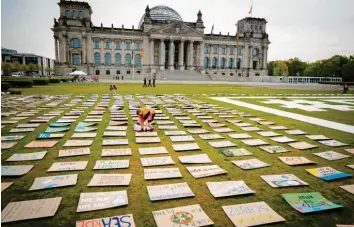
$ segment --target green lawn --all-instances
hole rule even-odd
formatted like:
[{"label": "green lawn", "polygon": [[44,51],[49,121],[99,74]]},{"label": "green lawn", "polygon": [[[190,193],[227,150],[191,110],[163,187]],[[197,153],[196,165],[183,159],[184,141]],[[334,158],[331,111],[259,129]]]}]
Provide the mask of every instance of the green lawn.
[{"label": "green lawn", "polygon": [[[3,209],[10,201],[17,201],[55,197],[59,196],[63,198],[55,217],[7,224],[2,226],[34,226],[38,227],[57,226],[73,227],[76,220],[115,216],[132,213],[137,226],[151,227],[156,225],[152,215],[152,211],[195,204],[199,203],[209,217],[214,221],[216,227],[222,227],[233,226],[220,206],[264,201],[277,212],[286,219],[286,222],[267,226],[306,226],[333,227],[337,224],[354,224],[354,210],[353,195],[338,187],[342,185],[354,184],[354,178],[340,180],[332,182],[326,182],[307,173],[304,169],[329,166],[338,170],[353,174],[353,170],[344,166],[354,163],[353,157],[336,161],[328,161],[312,154],[316,152],[331,150],[350,155],[341,148],[330,148],[309,140],[304,136],[289,136],[299,140],[317,144],[319,148],[308,151],[301,151],[293,150],[289,153],[277,154],[270,154],[259,149],[245,146],[238,140],[232,139],[225,134],[225,138],[252,152],[254,157],[272,165],[271,167],[246,171],[239,168],[232,164],[230,160],[247,159],[251,157],[226,157],[217,149],[213,148],[197,136],[194,136],[202,151],[194,152],[174,152],[172,148],[172,141],[160,130],[156,129],[163,143],[150,145],[135,145],[135,134],[130,126],[127,131],[127,136],[133,155],[122,157],[101,157],[102,145],[102,135],[109,122],[109,110],[105,112],[103,119],[98,125],[97,135],[91,147],[91,155],[65,158],[57,158],[59,149],[66,149],[61,146],[71,137],[78,122],[83,121],[92,108],[88,108],[85,112],[76,122],[71,125],[70,129],[55,147],[47,149],[31,149],[22,147],[34,140],[37,134],[44,131],[48,125],[44,123],[32,133],[26,133],[27,136],[11,149],[2,152],[2,165],[36,165],[31,171],[23,176],[14,178],[2,177],[2,182],[11,181],[15,182],[12,186],[2,193],[1,208]],[[221,85],[159,85],[155,88],[142,88],[136,84],[123,84],[118,86],[118,92],[123,94],[172,93],[198,94],[205,93],[234,93],[257,94],[268,93],[277,94],[300,93],[315,93],[316,91],[303,91],[280,90]],[[176,164],[169,167],[178,167],[183,175],[182,179],[176,179],[145,181],[138,151],[138,147],[153,147],[155,146],[165,146]],[[292,129],[300,129],[311,134],[322,134],[349,144],[354,147],[354,135],[322,127],[284,118],[213,100],[206,97],[196,96],[195,99],[249,113]],[[129,206],[82,213],[76,213],[80,192],[114,191],[115,190],[128,190]],[[291,193],[295,192],[319,192],[330,201],[343,205],[342,209],[315,213],[304,215],[291,208],[281,196],[282,193]],[[187,171],[185,164],[181,164],[177,157],[181,155],[196,154],[206,152],[214,164],[218,165],[229,172],[225,175],[196,179]],[[92,94],[108,93],[108,84],[61,84],[29,89],[20,89],[27,95],[40,94],[44,95],[69,94],[86,94],[85,101]],[[150,202],[147,191],[146,186],[172,183],[187,182],[196,197],[155,202]],[[243,180],[257,194],[216,199],[211,195],[206,185],[207,181],[222,181],[226,180]],[[35,177],[61,175],[79,173],[77,185],[68,187],[37,191],[28,191]],[[129,187],[86,187],[94,173],[133,173],[132,179]],[[298,187],[274,189],[259,177],[264,174],[284,174],[291,173],[308,183],[309,187]],[[86,160],[90,162],[84,171],[46,173],[47,169],[55,162]],[[129,169],[117,170],[92,170],[96,160],[129,159],[130,163]],[[21,153],[34,152],[44,150],[49,151],[42,161],[10,163],[4,161],[14,153]],[[279,161],[278,156],[304,156],[311,160],[315,161],[318,165],[291,167]],[[228,123],[224,119],[211,115],[216,119],[241,133],[241,129]],[[276,143],[253,132],[248,133],[255,138],[260,138],[275,145]],[[9,135],[8,131],[14,126],[7,126],[2,129],[2,135]],[[236,115],[234,119],[239,119],[249,123],[255,123],[245,118]],[[176,119],[172,117],[179,129],[186,130]],[[212,128],[203,123],[203,128],[213,132]],[[345,112],[341,113],[349,118],[353,113]],[[35,116],[19,122],[24,123],[35,118]],[[128,115],[128,106],[126,101],[125,111]],[[267,130],[267,126],[259,125],[262,129]],[[193,119],[199,121],[191,114],[187,114]],[[41,111],[37,116],[50,111]],[[129,117],[129,126],[134,123]],[[319,93],[330,93],[325,91],[317,91]],[[55,118],[49,122],[54,122],[59,118]],[[166,110],[161,108],[166,115]],[[285,135],[287,133],[277,132]]]}]

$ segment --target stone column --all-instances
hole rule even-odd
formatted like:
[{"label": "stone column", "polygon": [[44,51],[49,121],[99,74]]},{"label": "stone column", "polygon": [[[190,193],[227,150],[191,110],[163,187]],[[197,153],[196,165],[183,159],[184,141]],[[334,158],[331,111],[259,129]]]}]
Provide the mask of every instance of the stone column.
[{"label": "stone column", "polygon": [[81,60],[80,64],[86,64],[86,54],[87,56],[86,49],[86,36],[82,36],[82,62]]},{"label": "stone column", "polygon": [[249,45],[247,44],[245,44],[244,49],[243,57],[242,61],[243,63],[242,65],[244,69],[250,68],[249,67],[249,63],[248,65],[249,57]]},{"label": "stone column", "polygon": [[199,55],[199,64],[200,70],[204,69],[204,42],[200,42],[200,46],[199,44],[200,49],[199,52],[200,50]]},{"label": "stone column", "polygon": [[252,54],[252,48],[254,47],[250,46],[249,47],[249,51],[248,49],[249,53],[249,68],[252,69],[253,69]]},{"label": "stone column", "polygon": [[58,41],[57,37],[54,36],[55,48],[55,61],[59,61],[58,45]]},{"label": "stone column", "polygon": [[159,61],[160,65],[160,70],[163,70],[164,68],[164,41],[162,38],[160,41],[160,57],[159,55],[160,63]]},{"label": "stone column", "polygon": [[221,47],[222,46],[218,45],[218,59],[217,66],[216,67],[220,69],[221,67]]},{"label": "stone column", "polygon": [[[154,42],[153,38],[150,42],[150,59],[151,69],[154,65]],[[143,58],[143,56],[140,57]]]},{"label": "stone column", "polygon": [[229,57],[230,59],[229,54],[229,47],[227,46],[225,46],[226,55],[225,62],[225,69],[229,68]]},{"label": "stone column", "polygon": [[[132,49],[131,55],[135,55],[135,42],[136,41],[132,40],[131,45],[131,51]],[[131,61],[131,66],[133,67],[134,66],[135,68],[135,59],[136,61],[135,56],[133,56],[133,59]]]},{"label": "stone column", "polygon": [[87,60],[87,64],[89,64],[93,63],[93,51],[92,38],[91,36],[87,36],[86,39],[86,48]]},{"label": "stone column", "polygon": [[125,64],[125,40],[122,40],[121,43],[121,48],[122,52],[121,59],[121,65],[124,66]]},{"label": "stone column", "polygon": [[211,45],[210,44],[209,53],[210,51],[209,56],[209,68],[212,68],[212,63],[213,55],[212,54],[213,50],[213,46]]},{"label": "stone column", "polygon": [[104,43],[105,45],[104,40],[100,39],[101,53],[101,64],[105,64],[105,58],[104,45]]},{"label": "stone column", "polygon": [[188,62],[189,60],[188,64],[188,68],[189,70],[193,70],[194,69],[193,64],[193,41],[190,41],[189,46],[189,50],[188,57],[189,55]]},{"label": "stone column", "polygon": [[172,38],[170,41],[169,50],[169,61],[168,66],[169,64],[169,70],[174,70],[174,51],[173,53],[174,44]]},{"label": "stone column", "polygon": [[184,40],[181,40],[181,42],[179,46],[179,63],[178,61],[179,70],[184,70],[183,59],[184,61]]},{"label": "stone column", "polygon": [[[111,41],[111,65],[115,65],[115,50],[114,52],[115,46],[114,48],[115,44],[114,46],[115,43],[113,39]],[[113,72],[112,74],[114,74]]]},{"label": "stone column", "polygon": [[268,47],[264,47],[263,54],[263,69],[267,69],[267,59],[268,51]]}]

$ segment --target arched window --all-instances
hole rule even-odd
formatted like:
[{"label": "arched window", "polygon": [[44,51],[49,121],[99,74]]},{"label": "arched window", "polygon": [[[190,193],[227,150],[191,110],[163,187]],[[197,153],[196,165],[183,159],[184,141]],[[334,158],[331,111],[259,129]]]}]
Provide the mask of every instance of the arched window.
[{"label": "arched window", "polygon": [[65,15],[66,17],[70,17],[70,10],[66,10],[65,13]]},{"label": "arched window", "polygon": [[110,41],[106,41],[105,44],[105,49],[110,49],[110,45],[111,47],[110,43],[111,45]]},{"label": "arched window", "polygon": [[79,17],[82,18],[84,17],[84,15],[83,11],[80,10],[79,13]]},{"label": "arched window", "polygon": [[135,65],[136,67],[140,67],[141,65],[141,58],[140,54],[136,54],[135,57]]},{"label": "arched window", "polygon": [[98,49],[100,45],[99,44],[99,40],[95,40],[94,43],[95,47],[94,48]]},{"label": "arched window", "polygon": [[80,63],[80,54],[72,54],[72,64],[75,65],[79,65]]},{"label": "arched window", "polygon": [[254,48],[252,51],[252,55],[255,56],[257,56],[259,53],[259,49],[258,48]]},{"label": "arched window", "polygon": [[77,11],[75,10],[74,9],[72,13],[73,17],[77,17]]},{"label": "arched window", "polygon": [[204,68],[208,68],[209,66],[209,59],[210,58],[206,57],[204,59]]},{"label": "arched window", "polygon": [[131,53],[130,55],[129,53],[125,55],[125,65],[130,66],[131,64]]},{"label": "arched window", "polygon": [[233,58],[230,58],[229,61],[228,67],[231,69],[233,66]]},{"label": "arched window", "polygon": [[116,66],[120,66],[121,64],[121,56],[118,52],[115,56],[115,64]]},{"label": "arched window", "polygon": [[226,53],[226,47],[224,45],[222,48],[222,55],[225,55]]},{"label": "arched window", "polygon": [[110,53],[106,53],[105,56],[105,64],[106,66],[110,66],[111,64],[111,54]]},{"label": "arched window", "polygon": [[94,55],[95,65],[100,65],[101,63],[101,57],[100,53],[96,52]]},{"label": "arched window", "polygon": [[106,70],[106,75],[110,75],[110,70]]},{"label": "arched window", "polygon": [[213,54],[217,54],[217,46],[214,46],[213,49]]},{"label": "arched window", "polygon": [[141,47],[141,43],[139,42],[135,42],[135,50],[139,50],[140,52]]},{"label": "arched window", "polygon": [[121,49],[121,45],[120,47],[121,43],[118,39],[116,42],[116,49],[120,50]]},{"label": "arched window", "polygon": [[70,42],[70,47],[81,47],[81,43],[79,39],[71,39]]},{"label": "arched window", "polygon": [[204,48],[204,53],[207,54],[209,53],[209,48],[210,47],[206,46]]},{"label": "arched window", "polygon": [[238,59],[237,62],[237,69],[240,69],[241,67],[241,59]]},{"label": "arched window", "polygon": [[130,50],[130,45],[131,45],[130,41],[126,41],[125,44],[125,48],[126,50]]},{"label": "arched window", "polygon": [[215,57],[213,57],[212,62],[212,68],[214,68],[215,70],[217,62],[217,58]]},{"label": "arched window", "polygon": [[95,73],[96,75],[100,75],[100,70],[96,70]]},{"label": "arched window", "polygon": [[221,66],[220,66],[223,70],[225,67],[225,58],[222,58],[221,61]]}]

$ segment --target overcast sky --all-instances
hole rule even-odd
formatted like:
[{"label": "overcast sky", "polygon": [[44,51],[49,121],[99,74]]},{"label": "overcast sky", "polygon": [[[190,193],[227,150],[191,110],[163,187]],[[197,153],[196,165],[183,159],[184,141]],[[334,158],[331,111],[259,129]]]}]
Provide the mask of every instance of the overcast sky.
[{"label": "overcast sky", "polygon": [[[347,55],[354,54],[354,0],[253,0],[253,17],[262,17],[268,21],[267,30],[271,42],[268,56],[269,60],[287,59],[296,56],[307,61],[327,58],[337,54]],[[147,4],[151,7],[161,4],[165,4],[177,11],[184,21],[193,22],[197,20],[197,11],[201,10],[205,27],[205,33],[210,33],[211,25],[215,24],[215,33],[234,34],[236,29],[235,24],[238,20],[247,16],[252,0],[165,0],[88,0],[93,12],[92,19],[94,25],[99,26],[101,22],[106,26],[111,26],[112,22],[115,27],[121,27],[122,23],[126,27],[137,26]],[[53,34],[50,29],[53,25],[53,17],[59,18],[59,0],[1,0],[1,46],[6,48],[15,49],[20,52],[33,53],[55,58]]]}]

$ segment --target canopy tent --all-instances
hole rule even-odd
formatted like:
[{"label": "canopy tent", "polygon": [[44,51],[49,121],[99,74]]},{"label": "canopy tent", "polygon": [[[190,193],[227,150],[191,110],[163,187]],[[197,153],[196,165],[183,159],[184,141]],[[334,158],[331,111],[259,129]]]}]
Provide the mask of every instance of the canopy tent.
[{"label": "canopy tent", "polygon": [[69,75],[74,76],[85,76],[88,74],[82,71],[76,70],[78,71],[75,71],[69,74]]}]

